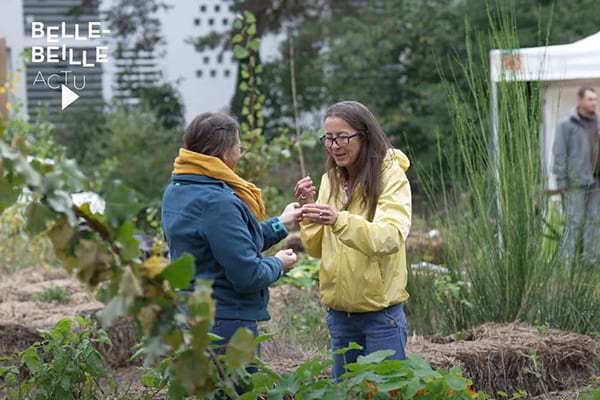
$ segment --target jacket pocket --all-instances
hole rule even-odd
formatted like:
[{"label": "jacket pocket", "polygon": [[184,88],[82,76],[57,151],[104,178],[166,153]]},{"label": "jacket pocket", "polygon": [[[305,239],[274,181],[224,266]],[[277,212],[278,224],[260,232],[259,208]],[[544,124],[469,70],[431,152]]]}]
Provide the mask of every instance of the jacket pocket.
[{"label": "jacket pocket", "polygon": [[364,276],[367,286],[363,289],[364,291],[367,302],[383,305],[385,295],[383,278],[379,259],[373,258],[369,260]]}]

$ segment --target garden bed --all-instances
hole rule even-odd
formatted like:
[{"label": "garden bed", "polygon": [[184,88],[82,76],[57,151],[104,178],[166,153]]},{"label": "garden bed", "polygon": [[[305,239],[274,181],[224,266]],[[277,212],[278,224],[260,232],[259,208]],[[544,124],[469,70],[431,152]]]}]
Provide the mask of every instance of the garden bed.
[{"label": "garden bed", "polygon": [[[570,398],[569,394],[555,393],[587,385],[595,373],[595,365],[598,359],[598,343],[590,337],[552,329],[535,328],[524,324],[487,324],[456,337],[410,337],[407,352],[418,354],[436,368],[460,367],[465,375],[472,378],[477,389],[492,394],[502,391],[509,393],[525,390],[531,395],[542,395],[554,398]],[[0,284],[0,356],[11,356],[40,339],[37,329],[49,329],[61,318],[92,314],[103,306],[77,280],[69,278],[63,270],[51,269],[28,269],[16,273]],[[318,346],[300,345],[290,338],[280,334],[263,344],[263,356],[270,366],[279,372],[291,372],[301,363],[315,357],[327,358],[325,344]],[[324,319],[324,311],[315,306],[318,302],[316,290],[306,291],[283,285],[272,289],[271,311],[273,319],[265,329],[285,323],[290,307],[299,303],[299,309],[314,308],[311,318]],[[107,331],[114,346],[101,349],[109,367],[116,368],[127,366],[131,350],[136,343],[134,327],[130,320],[121,319]],[[43,299],[41,294],[50,288],[62,288],[64,298],[59,300]]]}]

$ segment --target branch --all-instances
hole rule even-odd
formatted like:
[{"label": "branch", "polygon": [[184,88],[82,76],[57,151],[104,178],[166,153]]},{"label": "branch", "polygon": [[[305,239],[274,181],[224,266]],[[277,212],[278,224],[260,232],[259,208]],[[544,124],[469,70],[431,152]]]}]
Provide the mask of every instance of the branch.
[{"label": "branch", "polygon": [[292,97],[293,103],[294,119],[296,136],[296,140],[300,164],[301,178],[306,177],[306,169],[301,140],[301,135],[299,123],[299,115],[297,98],[296,85],[295,69],[294,54],[294,48],[293,41],[290,37],[289,42],[290,72],[290,78]]}]

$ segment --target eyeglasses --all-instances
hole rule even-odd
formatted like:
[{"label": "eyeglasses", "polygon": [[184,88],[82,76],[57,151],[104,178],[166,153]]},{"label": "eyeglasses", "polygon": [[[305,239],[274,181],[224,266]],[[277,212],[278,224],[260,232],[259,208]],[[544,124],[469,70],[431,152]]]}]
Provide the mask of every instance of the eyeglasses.
[{"label": "eyeglasses", "polygon": [[243,145],[239,145],[240,156],[244,154],[248,149],[248,147]]},{"label": "eyeglasses", "polygon": [[331,136],[324,135],[319,138],[320,142],[325,146],[329,148],[333,147],[334,142],[338,147],[343,147],[349,144],[351,139],[357,136],[361,136],[363,132],[358,132],[351,135],[343,135],[335,137]]}]

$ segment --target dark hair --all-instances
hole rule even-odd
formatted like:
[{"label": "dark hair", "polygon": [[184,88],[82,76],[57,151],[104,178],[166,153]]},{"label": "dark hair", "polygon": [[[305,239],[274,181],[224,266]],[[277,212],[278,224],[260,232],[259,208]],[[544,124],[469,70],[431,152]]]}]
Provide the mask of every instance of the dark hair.
[{"label": "dark hair", "polygon": [[232,117],[224,113],[204,113],[199,115],[189,124],[183,137],[183,145],[185,149],[206,155],[222,158],[225,153],[235,145],[240,131],[239,123]]},{"label": "dark hair", "polygon": [[586,92],[590,91],[591,92],[596,93],[596,91],[594,88],[585,86],[584,87],[580,87],[577,92],[577,95],[579,99],[583,99],[585,96]]},{"label": "dark hair", "polygon": [[[354,183],[354,187],[361,185],[361,202],[368,210],[368,219],[372,220],[375,214],[378,198],[382,189],[382,183],[381,179],[382,165],[388,149],[393,148],[391,143],[373,114],[361,103],[354,101],[343,101],[330,106],[325,113],[324,121],[330,117],[339,117],[354,129],[361,134],[362,145],[357,161],[357,168],[358,174]],[[334,160],[328,152],[326,163],[326,167],[329,179],[332,184],[332,190],[330,194],[330,200],[339,196],[343,181],[348,179],[348,171],[344,168],[337,168]],[[349,205],[345,203],[344,208]]]}]

